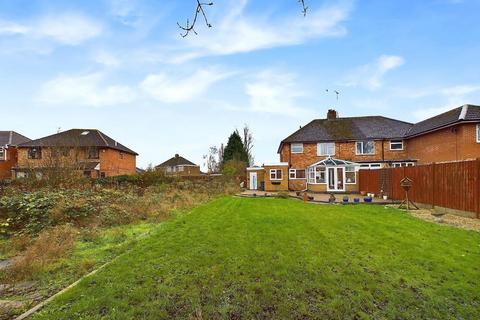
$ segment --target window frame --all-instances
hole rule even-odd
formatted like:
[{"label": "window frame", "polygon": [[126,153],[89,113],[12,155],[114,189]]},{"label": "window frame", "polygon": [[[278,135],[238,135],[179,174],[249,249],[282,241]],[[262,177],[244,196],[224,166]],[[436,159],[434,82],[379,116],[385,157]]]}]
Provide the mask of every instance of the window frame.
[{"label": "window frame", "polygon": [[[31,160],[41,160],[42,158],[42,148],[40,147],[29,147],[27,151],[27,158]],[[35,149],[35,155],[37,156],[32,156],[32,151],[34,151]]]},{"label": "window frame", "polygon": [[[282,169],[270,169],[270,173],[269,178],[270,176],[270,181],[279,181],[283,180],[283,174]],[[275,176],[273,179],[272,176]],[[280,175],[277,174],[280,173]]]},{"label": "window frame", "polygon": [[[307,176],[306,175],[306,170],[302,169],[289,169],[289,179],[294,180],[305,180]],[[297,171],[304,171],[304,176],[306,177],[297,177]],[[293,172],[293,176],[292,174]]]},{"label": "window frame", "polygon": [[[97,147],[87,147],[86,154],[86,158],[88,159],[92,159],[97,160],[95,159],[100,159],[100,149]],[[91,156],[91,152],[94,151],[96,151],[96,156]]]},{"label": "window frame", "polygon": [[[368,155],[375,155],[375,140],[367,140],[363,141],[356,141],[355,146],[355,151],[356,155],[361,155],[359,156]],[[369,142],[373,143],[373,152],[371,153],[364,153],[364,147],[365,143],[369,143]],[[361,148],[362,153],[359,153],[358,150],[358,146],[360,143],[362,147]]]},{"label": "window frame", "polygon": [[[318,143],[317,144],[317,156],[334,156],[336,152],[336,146],[335,142],[320,142]],[[327,145],[333,145],[333,153],[329,154],[328,151],[329,146]],[[321,145],[326,145],[326,153],[322,153],[321,150]]]},{"label": "window frame", "polygon": [[[357,184],[356,178],[356,173],[357,171],[356,166],[345,166],[344,169],[345,180],[345,184],[353,184],[351,185]],[[348,182],[347,179],[347,173],[353,173],[354,177],[353,182]]]},{"label": "window frame", "polygon": [[[292,143],[290,149],[292,154],[302,154],[304,151],[304,147],[303,143]],[[294,145],[299,146],[301,146],[301,151],[293,151],[294,147]]]},{"label": "window frame", "polygon": [[[403,151],[404,149],[404,140],[390,140],[390,151]],[[392,148],[392,144],[398,144],[396,145],[400,144],[401,146],[401,148]]]},{"label": "window frame", "polygon": [[476,127],[477,131],[476,129],[476,142],[479,143],[480,143],[480,124],[477,124]]},{"label": "window frame", "polygon": [[6,161],[6,148],[2,146],[0,148],[0,161]]}]

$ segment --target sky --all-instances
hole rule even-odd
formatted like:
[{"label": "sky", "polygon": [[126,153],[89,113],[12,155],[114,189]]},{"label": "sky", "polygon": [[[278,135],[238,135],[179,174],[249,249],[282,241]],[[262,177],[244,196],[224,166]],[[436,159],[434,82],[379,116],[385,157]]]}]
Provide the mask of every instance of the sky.
[{"label": "sky", "polygon": [[0,0],[0,130],[13,130],[34,139],[72,128],[96,128],[139,153],[138,167],[158,164],[178,153],[202,166],[209,147],[226,142],[231,132],[248,124],[254,136],[254,155],[256,164],[278,161],[277,149],[280,141],[313,119],[326,117],[327,109],[334,108],[343,116],[381,115],[411,122],[415,122],[466,103],[480,104],[480,27],[478,23],[480,0],[409,0],[387,1],[381,0],[333,1],[305,0],[309,12],[304,18],[297,0],[262,1],[258,0],[221,0],[205,8],[211,28],[206,27],[201,19],[196,27],[197,33],[182,37],[177,22],[183,25],[195,12],[196,0]]}]

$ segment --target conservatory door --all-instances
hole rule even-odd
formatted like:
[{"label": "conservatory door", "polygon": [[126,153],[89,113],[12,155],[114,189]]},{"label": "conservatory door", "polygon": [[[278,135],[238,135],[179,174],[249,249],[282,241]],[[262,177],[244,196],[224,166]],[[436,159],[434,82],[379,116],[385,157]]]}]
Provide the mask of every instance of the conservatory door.
[{"label": "conservatory door", "polygon": [[345,191],[345,180],[344,167],[327,167],[327,171],[328,175],[327,180],[327,190],[330,191],[337,192],[341,191]]}]

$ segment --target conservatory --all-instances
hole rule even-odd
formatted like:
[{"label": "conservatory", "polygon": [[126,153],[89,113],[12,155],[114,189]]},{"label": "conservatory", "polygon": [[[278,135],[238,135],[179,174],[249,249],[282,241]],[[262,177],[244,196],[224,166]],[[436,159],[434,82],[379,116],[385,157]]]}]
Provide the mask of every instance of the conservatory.
[{"label": "conservatory", "polygon": [[343,192],[358,191],[357,180],[358,180],[357,173],[360,166],[358,163],[328,157],[307,167],[308,176],[307,181],[307,189],[314,191]]}]

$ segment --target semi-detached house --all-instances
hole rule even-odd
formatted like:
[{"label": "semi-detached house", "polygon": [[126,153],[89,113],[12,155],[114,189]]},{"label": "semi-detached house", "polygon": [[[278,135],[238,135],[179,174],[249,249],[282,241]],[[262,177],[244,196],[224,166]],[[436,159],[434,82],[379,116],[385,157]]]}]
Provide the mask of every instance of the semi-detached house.
[{"label": "semi-detached house", "polygon": [[388,167],[412,166],[429,163],[466,160],[480,158],[480,106],[465,105],[414,124],[381,116],[339,117],[335,110],[329,110],[325,119],[315,119],[281,141],[278,150],[280,157],[280,163],[267,163],[260,167],[247,168],[247,187],[252,190],[279,191],[294,191],[307,190],[315,192],[358,192],[358,170],[367,169],[378,169]]}]

